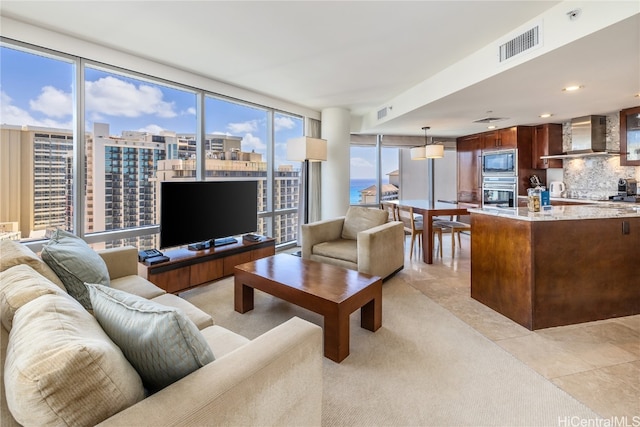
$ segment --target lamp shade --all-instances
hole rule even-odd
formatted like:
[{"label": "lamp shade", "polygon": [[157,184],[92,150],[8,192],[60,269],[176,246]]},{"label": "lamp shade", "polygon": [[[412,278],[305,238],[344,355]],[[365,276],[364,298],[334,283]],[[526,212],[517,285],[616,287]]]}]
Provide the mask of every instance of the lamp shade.
[{"label": "lamp shade", "polygon": [[301,137],[287,140],[287,160],[296,161],[303,161],[307,160],[312,161],[327,161],[327,141],[322,139],[307,137]]},{"label": "lamp shade", "polygon": [[440,144],[430,144],[428,145],[415,147],[410,149],[411,159],[414,160],[421,160],[431,158],[444,158],[444,146]]},{"label": "lamp shade", "polygon": [[444,145],[438,144],[431,144],[424,147],[425,149],[425,158],[443,158],[444,156]]}]

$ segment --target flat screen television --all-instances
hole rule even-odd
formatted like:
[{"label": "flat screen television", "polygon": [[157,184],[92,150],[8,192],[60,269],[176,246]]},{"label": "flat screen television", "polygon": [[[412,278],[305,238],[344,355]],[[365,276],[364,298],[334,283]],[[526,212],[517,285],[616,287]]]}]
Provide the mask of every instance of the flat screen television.
[{"label": "flat screen television", "polygon": [[226,243],[235,243],[235,240],[225,238],[246,233],[255,232],[257,228],[257,181],[190,181],[186,182],[168,181],[161,183],[160,200],[160,248],[165,248],[188,245],[190,249],[202,249]]}]

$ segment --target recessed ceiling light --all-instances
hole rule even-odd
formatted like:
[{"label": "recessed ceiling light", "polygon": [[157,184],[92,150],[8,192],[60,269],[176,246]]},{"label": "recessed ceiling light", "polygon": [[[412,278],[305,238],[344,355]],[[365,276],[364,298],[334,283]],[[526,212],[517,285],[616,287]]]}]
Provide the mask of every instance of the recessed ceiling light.
[{"label": "recessed ceiling light", "polygon": [[490,129],[496,129],[497,126],[493,125],[491,125],[486,128]]},{"label": "recessed ceiling light", "polygon": [[569,86],[562,89],[562,91],[570,92],[571,91],[576,91],[585,87],[581,85],[572,85],[574,86]]},{"label": "recessed ceiling light", "polygon": [[543,113],[542,115],[541,113],[539,117],[542,118],[548,118],[552,116],[552,114],[550,113]]},{"label": "recessed ceiling light", "polygon": [[636,97],[640,97],[640,93],[638,93],[634,96]]}]

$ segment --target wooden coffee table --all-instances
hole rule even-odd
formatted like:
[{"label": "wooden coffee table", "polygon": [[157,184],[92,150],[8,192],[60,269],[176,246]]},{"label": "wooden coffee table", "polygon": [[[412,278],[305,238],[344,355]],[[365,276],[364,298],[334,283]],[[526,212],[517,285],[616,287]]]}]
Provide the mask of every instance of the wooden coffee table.
[{"label": "wooden coffee table", "polygon": [[331,265],[307,260],[288,254],[279,254],[235,266],[235,311],[242,313],[252,310],[254,306],[254,288],[324,316],[324,356],[336,362],[340,362],[349,355],[349,315],[361,307],[361,327],[374,332],[380,328],[382,316],[382,279],[378,277]]}]

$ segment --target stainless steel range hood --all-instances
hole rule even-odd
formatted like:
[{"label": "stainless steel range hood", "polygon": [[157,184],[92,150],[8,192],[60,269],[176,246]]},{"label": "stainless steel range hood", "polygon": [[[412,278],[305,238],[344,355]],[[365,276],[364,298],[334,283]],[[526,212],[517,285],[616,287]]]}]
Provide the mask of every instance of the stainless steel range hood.
[{"label": "stainless steel range hood", "polygon": [[571,120],[571,147],[569,151],[560,155],[543,156],[542,159],[552,159],[573,158],[593,156],[602,156],[619,155],[619,152],[606,151],[606,116],[600,116],[592,115],[590,116],[579,117]]}]

